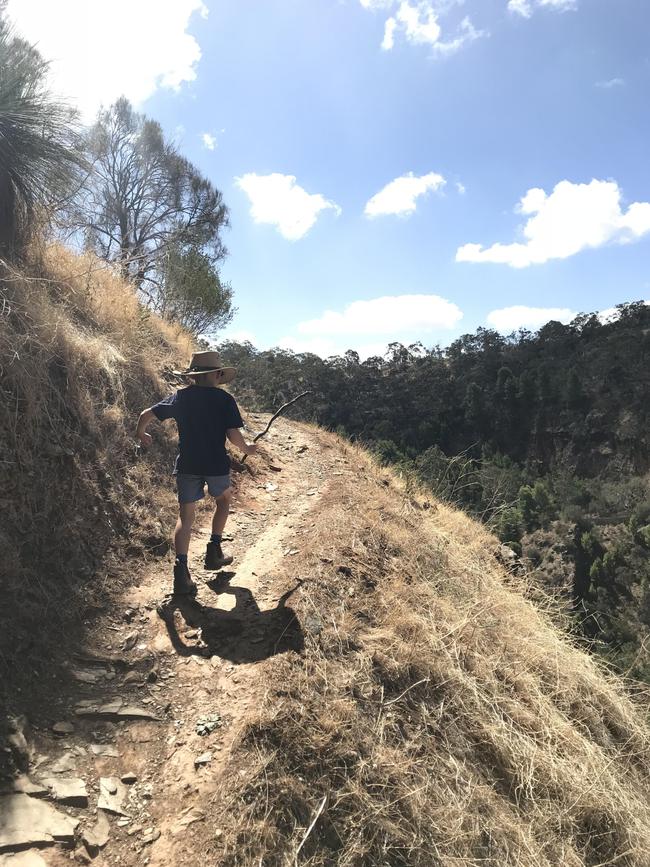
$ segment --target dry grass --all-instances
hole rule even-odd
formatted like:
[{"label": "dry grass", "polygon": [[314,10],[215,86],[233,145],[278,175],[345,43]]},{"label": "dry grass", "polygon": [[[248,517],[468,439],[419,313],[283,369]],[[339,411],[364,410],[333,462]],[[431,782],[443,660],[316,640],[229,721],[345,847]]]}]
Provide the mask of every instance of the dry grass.
[{"label": "dry grass", "polygon": [[305,653],[267,659],[262,676],[271,686],[258,722],[248,730],[235,760],[244,773],[227,781],[213,801],[213,825],[226,830],[218,843],[204,839],[211,864],[236,865],[451,865],[616,865],[650,865],[649,730],[639,703],[553,624],[547,613],[527,600],[518,579],[505,573],[492,554],[498,544],[484,529],[457,511],[438,505],[427,511],[388,472],[376,469],[367,457],[342,445],[359,468],[359,483],[327,494],[316,517],[312,549],[287,578],[309,576],[296,609],[308,634]]},{"label": "dry grass", "polygon": [[171,470],[172,440],[160,433],[163,448],[139,460],[132,435],[139,411],[168,389],[160,372],[188,359],[189,338],[140,308],[131,288],[94,257],[79,257],[60,247],[34,251],[31,263],[19,274],[0,262],[0,390],[4,410],[0,419],[0,504],[2,508],[0,578],[3,594],[3,627],[0,633],[0,681],[6,690],[35,677],[63,638],[77,634],[84,618],[103,602],[105,586],[118,580],[123,552],[139,553],[164,548],[170,527],[162,525],[172,505],[172,497],[157,503],[157,491]]}]

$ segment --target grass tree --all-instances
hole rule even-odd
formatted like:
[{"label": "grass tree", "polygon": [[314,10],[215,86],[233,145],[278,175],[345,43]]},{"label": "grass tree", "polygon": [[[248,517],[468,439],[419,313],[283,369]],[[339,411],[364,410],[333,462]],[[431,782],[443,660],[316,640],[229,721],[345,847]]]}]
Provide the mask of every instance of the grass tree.
[{"label": "grass tree", "polygon": [[41,220],[50,217],[65,198],[74,184],[82,164],[77,142],[75,118],[72,110],[51,95],[46,84],[47,64],[34,47],[12,33],[0,4],[0,257],[11,259],[20,256],[36,224]]}]

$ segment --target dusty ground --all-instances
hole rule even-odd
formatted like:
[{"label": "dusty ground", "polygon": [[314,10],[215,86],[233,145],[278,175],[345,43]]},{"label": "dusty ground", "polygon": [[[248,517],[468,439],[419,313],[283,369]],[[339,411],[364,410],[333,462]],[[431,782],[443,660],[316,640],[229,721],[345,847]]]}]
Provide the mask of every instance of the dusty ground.
[{"label": "dusty ground", "polygon": [[[38,727],[27,731],[34,752],[28,773],[30,780],[77,778],[86,784],[88,808],[66,807],[53,800],[54,807],[79,819],[74,847],[50,846],[39,850],[33,864],[64,865],[73,858],[98,865],[174,865],[203,863],[193,844],[192,824],[209,821],[202,806],[224,776],[239,774],[232,752],[245,725],[253,720],[265,694],[264,661],[275,654],[301,652],[303,645],[302,627],[290,606],[301,586],[284,577],[286,560],[310,546],[311,513],[326,488],[351,471],[345,460],[324,445],[317,431],[279,419],[265,440],[261,456],[254,458],[255,475],[236,474],[234,507],[227,527],[224,549],[235,556],[234,564],[219,574],[202,570],[210,513],[203,510],[190,550],[190,569],[200,588],[196,601],[179,603],[169,597],[172,556],[149,570],[88,633],[94,637],[69,664],[75,687],[41,717]],[[100,777],[130,780],[108,788],[113,798],[122,799],[121,812],[97,811]],[[100,849],[82,843],[84,831],[95,825],[99,814],[109,817],[108,843]],[[23,857],[4,854],[0,864],[20,866]],[[73,731],[59,735],[51,730],[56,723],[71,723]],[[268,417],[253,416],[253,428],[260,429]],[[213,828],[217,840],[223,829]],[[137,719],[148,714],[155,719]]]}]

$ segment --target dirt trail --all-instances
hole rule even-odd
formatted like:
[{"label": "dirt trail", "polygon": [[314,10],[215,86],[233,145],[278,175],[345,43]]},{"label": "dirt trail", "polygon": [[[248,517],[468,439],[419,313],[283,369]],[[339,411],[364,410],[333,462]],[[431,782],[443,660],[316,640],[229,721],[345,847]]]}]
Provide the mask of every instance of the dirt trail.
[{"label": "dirt trail", "polygon": [[[98,865],[175,865],[204,863],[192,844],[192,823],[210,821],[204,806],[223,774],[238,774],[231,755],[244,725],[253,720],[266,690],[263,661],[278,653],[302,650],[302,628],[289,603],[299,587],[284,576],[283,562],[310,544],[311,511],[340,468],[335,453],[323,447],[317,432],[281,419],[271,429],[256,464],[256,476],[243,473],[235,477],[235,497],[224,546],[236,558],[229,571],[210,573],[203,571],[203,557],[209,533],[209,512],[202,514],[190,549],[190,569],[200,588],[196,601],[177,602],[169,597],[171,557],[148,572],[89,633],[94,639],[70,665],[77,691],[51,711],[51,723],[72,723],[75,731],[61,735],[42,729],[33,733],[35,753],[29,775],[31,780],[76,778],[84,783],[89,799],[88,808],[53,806],[78,818],[75,858]],[[101,849],[81,843],[84,830],[94,825],[99,814],[109,817],[108,843]],[[57,846],[38,851],[48,865],[69,864],[70,851]],[[112,780],[103,786],[116,811],[97,810],[101,778]],[[260,428],[267,417],[253,416],[252,425]]]}]

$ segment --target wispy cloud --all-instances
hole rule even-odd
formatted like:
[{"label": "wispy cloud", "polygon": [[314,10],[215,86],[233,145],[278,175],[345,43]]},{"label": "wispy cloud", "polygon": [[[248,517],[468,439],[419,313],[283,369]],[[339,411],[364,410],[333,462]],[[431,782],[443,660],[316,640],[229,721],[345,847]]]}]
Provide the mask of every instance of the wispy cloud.
[{"label": "wispy cloud", "polygon": [[[40,0],[9,0],[7,11],[18,32],[31,42],[35,43],[50,65],[51,85],[56,92],[72,99],[78,106],[85,120],[91,120],[100,106],[110,104],[123,94],[138,106],[160,88],[175,90],[196,78],[201,52],[198,42],[188,31],[193,15],[208,16],[207,6],[200,0],[112,0],[109,13],[101,15],[96,24],[87,0],[57,0],[51,3]],[[119,45],[119,57],[115,56]]]},{"label": "wispy cloud", "polygon": [[607,80],[596,82],[596,87],[603,89],[614,89],[625,85],[625,80],[619,77],[615,77]]},{"label": "wispy cloud", "polygon": [[340,207],[320,194],[310,194],[297,183],[295,176],[276,173],[265,175],[249,173],[235,179],[236,185],[245,192],[251,202],[251,215],[255,223],[274,225],[282,236],[288,240],[295,241],[305,236],[313,226],[321,212],[329,209],[334,211],[337,216],[341,213]]},{"label": "wispy cloud", "polygon": [[578,0],[508,0],[508,10],[525,18],[530,18],[535,10],[541,8],[545,8],[561,12],[577,9],[578,4]]},{"label": "wispy cloud", "polygon": [[597,248],[609,243],[628,243],[650,233],[650,202],[634,202],[626,210],[621,206],[622,193],[616,181],[593,180],[586,185],[563,180],[557,184],[550,194],[539,188],[530,189],[520,201],[515,211],[529,217],[522,230],[524,240],[508,244],[497,243],[485,249],[481,244],[469,243],[459,248],[456,255],[456,261],[506,264],[512,267],[521,268],[555,259],[565,259],[589,248]]},{"label": "wispy cloud", "polygon": [[433,172],[420,176],[415,176],[411,171],[409,173],[393,180],[371,198],[366,204],[364,212],[367,217],[374,217],[385,215],[396,215],[403,216],[411,214],[416,210],[418,199],[431,191],[436,191],[442,189],[446,182],[443,176]]}]

